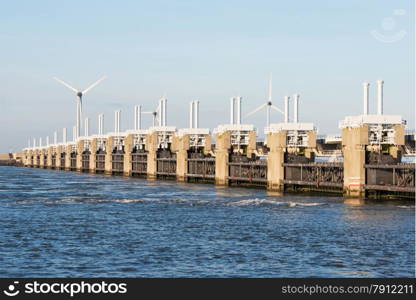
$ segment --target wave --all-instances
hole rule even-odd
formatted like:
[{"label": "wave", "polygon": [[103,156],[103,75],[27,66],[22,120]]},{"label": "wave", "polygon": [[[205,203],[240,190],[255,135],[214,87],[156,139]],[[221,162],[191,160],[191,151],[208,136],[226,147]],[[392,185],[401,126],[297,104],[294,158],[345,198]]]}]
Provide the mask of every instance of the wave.
[{"label": "wave", "polygon": [[311,206],[317,206],[326,205],[326,203],[322,203],[314,202],[310,203],[298,202],[290,202],[288,203],[289,207],[302,206],[308,207]]},{"label": "wave", "polygon": [[264,204],[281,205],[286,203],[284,202],[276,201],[264,199],[260,199],[256,198],[254,199],[248,199],[242,200],[235,202],[229,203],[230,206],[240,206],[259,205]]},{"label": "wave", "polygon": [[139,199],[117,199],[119,200],[115,200],[111,201],[111,199],[109,202],[126,203],[138,203],[149,202],[149,200]]},{"label": "wave", "polygon": [[247,206],[254,205],[252,206],[265,205],[263,204],[270,205],[276,205],[280,206],[284,205],[290,207],[308,207],[326,205],[326,203],[316,202],[307,203],[303,202],[293,202],[277,201],[273,200],[263,199],[253,198],[255,199],[247,199],[234,202],[230,203],[229,206]]}]

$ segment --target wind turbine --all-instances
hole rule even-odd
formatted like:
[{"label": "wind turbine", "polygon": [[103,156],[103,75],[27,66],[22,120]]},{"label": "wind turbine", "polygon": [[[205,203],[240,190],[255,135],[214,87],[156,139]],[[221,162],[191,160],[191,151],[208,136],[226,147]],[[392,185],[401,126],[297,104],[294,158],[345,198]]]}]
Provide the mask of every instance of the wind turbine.
[{"label": "wind turbine", "polygon": [[269,85],[269,89],[268,98],[266,102],[258,107],[254,110],[246,115],[245,117],[251,116],[264,108],[267,108],[266,116],[267,120],[267,126],[271,125],[270,124],[270,113],[271,109],[273,109],[283,114],[284,114],[284,112],[276,106],[272,104],[272,74],[270,74]]},{"label": "wind turbine", "polygon": [[160,112],[159,114],[160,108],[160,104],[159,104],[154,111],[140,112],[143,114],[151,114],[152,116],[152,125],[153,127],[156,126],[156,122],[159,121],[160,117],[159,118]]},{"label": "wind turbine", "polygon": [[167,124],[167,113],[166,115],[167,107],[167,100],[165,96],[163,96],[159,101],[159,103],[155,110],[154,111],[144,112],[141,113],[145,114],[152,114],[153,118],[153,126],[156,126],[156,121],[158,121],[160,127],[161,126],[166,126]]},{"label": "wind turbine", "polygon": [[92,89],[102,81],[106,79],[108,77],[104,76],[84,90],[80,91],[76,89],[67,83],[55,77],[53,78],[57,81],[62,84],[69,89],[76,93],[77,99],[77,104],[76,123],[76,137],[79,137],[81,134],[81,130],[82,110],[82,99],[83,95],[90,91]]}]

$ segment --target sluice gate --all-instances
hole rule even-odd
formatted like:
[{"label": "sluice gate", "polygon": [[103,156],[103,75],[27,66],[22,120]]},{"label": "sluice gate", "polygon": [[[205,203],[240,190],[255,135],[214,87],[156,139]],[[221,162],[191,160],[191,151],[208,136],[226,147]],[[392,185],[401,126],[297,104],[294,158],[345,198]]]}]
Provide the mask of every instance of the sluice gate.
[{"label": "sluice gate", "polygon": [[215,178],[215,158],[210,155],[206,155],[202,153],[189,153],[187,160],[187,171],[186,175],[189,180],[204,180],[213,181]]},{"label": "sluice gate", "polygon": [[244,183],[242,182],[253,184],[267,185],[267,161],[258,157],[252,158],[248,158],[247,156],[237,155],[230,155],[230,162],[228,162],[229,174],[228,178],[230,181],[230,183]]},{"label": "sluice gate", "polygon": [[73,172],[74,171],[77,169],[77,152],[71,152],[70,155],[70,168]]},{"label": "sluice gate", "polygon": [[101,150],[98,150],[95,156],[96,156],[96,160],[95,171],[97,173],[104,173],[105,171],[105,162],[106,152],[100,149]]},{"label": "sluice gate", "polygon": [[286,184],[295,185],[307,186],[322,187],[330,187],[339,189],[339,192],[342,193],[343,183],[343,163],[321,163],[313,162],[311,163],[285,163],[283,164],[285,172],[285,178],[283,182]]},{"label": "sluice gate", "polygon": [[147,156],[148,156],[147,152],[143,152],[134,152],[130,155],[132,155],[132,175],[141,176],[146,175],[147,173]]},{"label": "sluice gate", "polygon": [[156,163],[157,167],[156,168],[156,173],[158,177],[176,177],[176,154],[171,152],[168,150],[160,150],[157,152]]},{"label": "sluice gate", "polygon": [[66,153],[64,152],[63,151],[60,155],[60,169],[63,170],[65,169],[66,159]]},{"label": "sluice gate", "polygon": [[91,152],[88,150],[86,150],[82,152],[81,163],[81,171],[84,172],[89,172],[90,166],[90,162]]},{"label": "sluice gate", "polygon": [[123,150],[115,150],[112,154],[111,162],[112,166],[111,169],[113,174],[122,174],[124,170],[124,155],[125,155]]}]

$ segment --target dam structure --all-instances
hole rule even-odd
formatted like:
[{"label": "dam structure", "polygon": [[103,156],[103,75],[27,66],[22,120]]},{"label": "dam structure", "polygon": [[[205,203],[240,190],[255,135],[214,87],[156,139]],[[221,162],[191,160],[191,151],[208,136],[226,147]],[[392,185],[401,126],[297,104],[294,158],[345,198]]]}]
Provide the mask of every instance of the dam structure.
[{"label": "dam structure", "polygon": [[[153,179],[169,179],[184,182],[199,182],[210,183],[220,186],[233,186],[262,187],[274,192],[318,192],[362,198],[415,198],[415,163],[405,162],[415,157],[415,133],[404,130],[407,122],[398,115],[387,115],[383,113],[383,81],[377,81],[377,113],[369,114],[369,83],[363,83],[363,114],[348,117],[339,122],[340,135],[319,137],[315,124],[299,122],[299,94],[293,96],[293,118],[289,113],[290,98],[286,96],[284,100],[284,123],[270,123],[269,109],[273,106],[270,101],[261,107],[268,105],[267,122],[264,132],[265,141],[257,141],[257,131],[252,124],[243,124],[241,113],[242,97],[230,98],[230,123],[219,125],[211,132],[208,128],[199,128],[199,100],[191,101],[189,108],[189,127],[181,129],[167,125],[167,99],[163,96],[154,112],[142,112],[140,104],[134,108],[134,129],[120,132],[121,110],[114,113],[114,132],[103,134],[104,115],[98,115],[98,134],[89,135],[89,118],[85,119],[83,136],[79,136],[80,122],[73,129],[72,141],[67,141],[67,129],[63,129],[61,143],[55,131],[53,143],[46,139],[46,144],[42,146],[42,139],[31,139],[27,148],[23,149],[22,162],[25,167],[139,177]],[[153,117],[153,126],[143,130],[141,123],[142,113],[150,113]]]}]

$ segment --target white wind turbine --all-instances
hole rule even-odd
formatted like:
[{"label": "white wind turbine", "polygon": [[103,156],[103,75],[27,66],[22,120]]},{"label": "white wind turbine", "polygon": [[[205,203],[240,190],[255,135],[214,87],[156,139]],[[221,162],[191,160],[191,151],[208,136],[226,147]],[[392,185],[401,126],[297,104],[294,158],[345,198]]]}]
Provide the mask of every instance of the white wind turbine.
[{"label": "white wind turbine", "polygon": [[81,134],[81,130],[82,110],[82,99],[83,95],[90,91],[92,89],[102,81],[106,79],[108,77],[104,76],[84,90],[80,91],[71,86],[67,83],[55,77],[53,78],[71,90],[76,93],[77,99],[77,104],[76,123],[76,137],[79,137]]},{"label": "white wind turbine", "polygon": [[140,112],[143,114],[151,114],[152,116],[152,125],[153,127],[156,126],[156,122],[159,121],[159,117],[160,103],[154,111]]},{"label": "white wind turbine", "polygon": [[154,111],[142,112],[140,113],[145,114],[152,114],[153,119],[152,124],[152,126],[156,126],[156,122],[158,122],[158,125],[161,126],[166,126],[167,120],[166,109],[167,111],[167,100],[165,96],[159,100],[159,104],[158,105]]},{"label": "white wind turbine", "polygon": [[267,126],[271,125],[270,124],[270,113],[271,109],[273,109],[283,114],[284,114],[284,112],[276,106],[272,104],[272,76],[270,73],[269,85],[269,89],[268,100],[263,104],[258,107],[254,110],[247,114],[246,115],[245,117],[251,116],[264,108],[267,108],[266,119],[267,117]]}]

